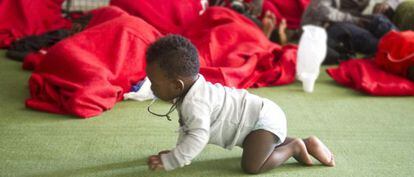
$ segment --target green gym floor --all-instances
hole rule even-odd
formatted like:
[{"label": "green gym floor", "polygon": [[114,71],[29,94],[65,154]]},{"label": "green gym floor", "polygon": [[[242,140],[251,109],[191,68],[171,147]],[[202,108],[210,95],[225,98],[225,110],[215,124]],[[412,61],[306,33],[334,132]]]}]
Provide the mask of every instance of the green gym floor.
[{"label": "green gym floor", "polygon": [[[153,116],[146,111],[147,102],[126,101],[118,103],[113,109],[91,119],[79,119],[72,116],[51,114],[25,108],[24,101],[29,97],[28,82],[31,73],[21,69],[21,63],[9,60],[4,57],[4,50],[0,53],[0,176],[37,176],[42,177],[77,176],[119,176],[124,177],[143,176],[154,177],[187,176],[191,177],[248,176],[242,173],[240,166],[241,148],[236,148],[230,151],[210,144],[189,166],[170,172],[150,172],[146,165],[147,157],[159,151],[172,148],[176,141],[177,117],[176,113],[171,122]],[[362,94],[336,84],[323,70],[312,94],[303,93],[300,83],[277,87],[254,89],[250,89],[251,92],[274,101],[286,112],[288,121],[288,135],[298,137],[305,137],[315,135],[325,142],[335,155],[337,167],[326,167],[319,165],[308,167],[299,165],[292,158],[279,168],[257,176],[288,177],[332,176],[391,177],[414,176],[414,97],[375,97]],[[157,110],[167,110],[170,105],[163,103],[158,103]]]}]

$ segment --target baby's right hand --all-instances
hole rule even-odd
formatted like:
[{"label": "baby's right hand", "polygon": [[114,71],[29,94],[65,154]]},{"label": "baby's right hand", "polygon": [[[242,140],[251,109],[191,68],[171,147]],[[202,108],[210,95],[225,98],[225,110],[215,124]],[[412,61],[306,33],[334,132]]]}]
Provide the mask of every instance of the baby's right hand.
[{"label": "baby's right hand", "polygon": [[150,170],[154,171],[161,170],[165,170],[161,160],[160,155],[153,155],[148,158],[148,162],[147,163]]}]

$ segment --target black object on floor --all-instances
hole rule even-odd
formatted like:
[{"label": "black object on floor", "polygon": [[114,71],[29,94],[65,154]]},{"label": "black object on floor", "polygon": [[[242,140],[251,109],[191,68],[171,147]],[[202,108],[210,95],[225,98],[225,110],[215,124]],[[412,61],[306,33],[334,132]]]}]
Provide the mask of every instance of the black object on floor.
[{"label": "black object on floor", "polygon": [[71,30],[62,29],[60,30],[59,30],[48,32],[38,36],[30,36],[20,39],[16,41],[11,44],[9,49],[6,53],[6,56],[11,59],[18,61],[23,61],[26,55],[32,52],[38,51],[43,48],[45,47],[49,47],[55,44],[61,40],[71,35]]}]

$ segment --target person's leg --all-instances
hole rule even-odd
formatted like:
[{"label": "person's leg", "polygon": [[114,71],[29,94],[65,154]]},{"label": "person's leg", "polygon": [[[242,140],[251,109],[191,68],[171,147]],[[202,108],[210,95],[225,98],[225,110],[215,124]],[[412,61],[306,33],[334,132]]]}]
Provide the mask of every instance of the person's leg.
[{"label": "person's leg", "polygon": [[[311,136],[302,140],[305,144],[308,153],[323,164],[323,165],[330,166],[335,166],[334,156],[328,148],[324,145],[320,139],[315,136]],[[283,143],[276,147],[277,149],[279,146],[283,146],[291,142],[296,139],[295,138],[287,137],[285,141]],[[302,159],[299,158],[295,156],[292,156],[300,163]]]},{"label": "person's leg", "polygon": [[345,23],[335,23],[330,26],[327,30],[328,39],[327,40],[327,54],[323,63],[324,64],[338,64],[342,61],[350,59],[348,56],[352,56],[354,53],[351,48],[351,44],[350,43],[351,39],[351,35],[350,34],[346,29]]},{"label": "person's leg", "polygon": [[351,35],[351,41],[350,39],[351,48],[354,52],[358,52],[369,55],[375,54],[377,51],[377,47],[379,40],[369,31],[354,24],[347,24],[346,27],[348,31]]},{"label": "person's leg", "polygon": [[308,153],[319,161],[324,165],[329,166],[335,166],[335,163],[334,156],[328,148],[323,144],[321,140],[315,136],[311,136],[303,140],[305,143]]},{"label": "person's leg", "polygon": [[329,166],[335,166],[334,156],[326,146],[315,136],[310,136],[309,138],[303,139],[287,137],[283,144],[276,146],[277,136],[272,133],[265,130],[257,130],[250,133],[246,138],[243,144],[243,152],[241,166],[246,173],[255,174],[270,170],[279,166],[291,157],[294,157],[297,161],[306,165],[313,165],[310,154],[324,165]]},{"label": "person's leg", "polygon": [[340,60],[341,55],[337,51],[332,48],[328,46],[327,49],[327,53],[325,58],[322,64],[325,65],[329,65],[338,64]]},{"label": "person's leg", "polygon": [[[336,23],[331,25],[327,30],[329,46],[337,51],[342,54],[350,54],[358,52],[365,54],[375,54],[377,50],[378,39],[372,34],[367,30],[356,25],[351,23]],[[332,41],[336,43],[332,43]]]},{"label": "person's leg", "polygon": [[257,130],[250,133],[246,138],[243,143],[243,151],[242,160],[241,164],[242,168],[246,173],[255,174],[267,171],[272,169],[280,165],[291,157],[295,157],[298,161],[303,163],[307,165],[311,165],[312,161],[307,151],[304,141],[298,138],[289,138],[282,144],[276,147],[276,143],[279,137],[268,131],[264,130]]},{"label": "person's leg", "polygon": [[387,33],[392,30],[394,30],[398,31],[398,28],[386,17],[382,15],[373,15],[370,23],[367,27],[366,29],[368,30],[378,39],[382,37]]}]

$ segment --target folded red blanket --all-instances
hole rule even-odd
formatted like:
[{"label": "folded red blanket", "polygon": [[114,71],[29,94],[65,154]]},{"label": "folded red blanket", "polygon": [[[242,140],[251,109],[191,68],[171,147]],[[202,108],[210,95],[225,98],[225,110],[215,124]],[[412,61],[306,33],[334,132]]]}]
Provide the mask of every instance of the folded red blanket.
[{"label": "folded red blanket", "polygon": [[142,18],[157,29],[163,34],[172,33],[179,34],[184,27],[190,24],[198,17],[200,13],[203,9],[202,5],[201,0],[135,0],[111,0],[109,4],[119,7],[127,12],[132,15]]},{"label": "folded red blanket", "polygon": [[[49,112],[75,115],[81,117],[90,117],[98,115],[104,111],[113,107],[116,102],[122,100],[123,93],[129,91],[132,85],[145,77],[145,51],[148,45],[162,35],[154,28],[139,18],[127,15],[122,15],[113,19],[114,13],[110,12],[108,19],[112,19],[101,23],[96,25],[58,43],[50,48],[48,52],[37,66],[30,79],[29,83],[31,98],[26,100],[26,106],[32,108]],[[108,11],[108,8],[104,8],[103,11]],[[98,17],[103,18],[104,14]]]},{"label": "folded red blanket", "polygon": [[12,42],[22,37],[33,35],[38,35],[50,31],[66,28],[70,28],[71,24],[70,22],[62,17],[61,11],[61,7],[63,0],[0,0],[0,48],[8,47]]},{"label": "folded red blanket", "polygon": [[286,19],[288,28],[291,29],[296,29],[300,27],[300,24],[302,17],[303,14],[310,2],[310,0],[265,0],[263,6],[263,13],[264,13],[268,10],[274,13],[277,19],[278,23],[284,18]]},{"label": "folded red blanket", "polygon": [[245,17],[231,10],[221,7],[210,7],[188,28],[184,30],[183,35],[191,40],[196,46],[200,53],[201,67],[200,71],[208,81],[215,83],[220,83],[227,86],[242,88],[272,86],[286,84],[293,82],[295,78],[296,55],[297,47],[293,46],[282,47],[268,40],[261,30],[255,24]]}]

